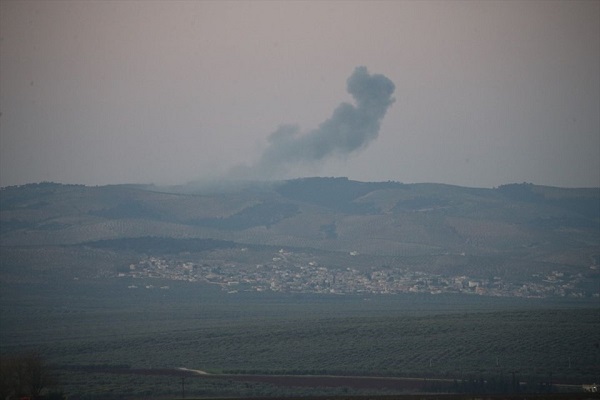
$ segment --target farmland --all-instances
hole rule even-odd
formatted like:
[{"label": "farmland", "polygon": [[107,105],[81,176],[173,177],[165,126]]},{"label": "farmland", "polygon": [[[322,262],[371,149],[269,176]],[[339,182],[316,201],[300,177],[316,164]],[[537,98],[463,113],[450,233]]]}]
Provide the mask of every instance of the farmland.
[{"label": "farmland", "polygon": [[[59,372],[64,392],[84,394],[141,395],[145,393],[178,393],[177,380],[167,376],[153,381],[143,376],[107,374],[101,367],[117,366],[134,369],[186,368],[206,370],[212,373],[241,374],[359,375],[469,380],[483,378],[507,381],[511,371],[519,371],[519,378],[538,385],[553,376],[554,382],[579,384],[597,380],[598,369],[600,320],[597,304],[563,301],[555,303],[539,299],[522,300],[409,294],[392,296],[351,296],[248,293],[228,294],[209,284],[173,283],[170,291],[151,290],[132,291],[116,279],[112,281],[73,281],[58,288],[51,284],[13,285],[2,293],[2,352],[9,353],[30,349],[38,349]],[[190,382],[189,393],[229,394],[242,396],[299,393],[295,388],[272,387],[272,383],[220,379]],[[24,297],[16,294],[23,291],[30,293]],[[329,388],[325,393],[341,393]],[[164,382],[159,391],[156,382]]]},{"label": "farmland", "polygon": [[[48,183],[0,190],[0,353],[3,357],[30,351],[40,352],[57,376],[55,389],[81,399],[145,398],[172,398],[181,394],[181,368],[209,371],[210,377],[185,377],[189,397],[242,397],[320,395],[387,395],[419,390],[499,393],[548,391],[600,381],[600,341],[598,191],[594,189],[558,189],[522,184],[490,189],[471,189],[428,184],[362,183],[339,179],[307,179],[267,185],[198,192],[193,188],[170,189],[138,186],[89,187]],[[396,387],[400,377],[416,384],[411,387]],[[361,375],[376,387],[357,384]]]}]

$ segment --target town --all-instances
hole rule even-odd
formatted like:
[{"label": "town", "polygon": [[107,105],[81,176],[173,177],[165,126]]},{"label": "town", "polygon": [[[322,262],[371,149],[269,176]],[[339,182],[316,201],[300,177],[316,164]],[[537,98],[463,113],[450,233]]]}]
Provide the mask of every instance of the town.
[{"label": "town", "polygon": [[[529,282],[509,282],[499,277],[488,279],[479,279],[466,276],[445,276],[402,268],[381,267],[359,268],[350,267],[344,268],[324,266],[314,261],[300,262],[301,257],[293,257],[294,253],[283,250],[275,253],[267,263],[253,264],[230,262],[215,260],[199,263],[150,256],[142,258],[137,264],[130,264],[128,270],[117,274],[118,278],[149,279],[200,282],[217,285],[230,294],[242,291],[296,293],[345,294],[452,293],[505,297],[598,297],[598,293],[587,293],[580,285],[585,278],[580,274],[568,275],[563,272],[553,271],[545,276],[533,275]],[[148,288],[170,289],[169,285],[156,286],[145,282],[144,284],[130,284],[129,289]]]}]

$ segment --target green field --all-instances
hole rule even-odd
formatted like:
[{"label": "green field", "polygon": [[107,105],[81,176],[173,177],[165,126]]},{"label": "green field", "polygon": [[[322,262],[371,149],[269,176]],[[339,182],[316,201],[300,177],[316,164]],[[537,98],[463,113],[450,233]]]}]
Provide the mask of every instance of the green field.
[{"label": "green field", "polygon": [[[594,301],[499,299],[455,295],[338,296],[259,293],[227,294],[210,285],[169,282],[171,290],[127,289],[126,285],[116,279],[37,284],[3,284],[1,295],[1,350],[4,355],[32,349],[40,351],[51,365],[58,367],[62,391],[72,394],[111,397],[154,394],[175,395],[179,392],[178,377],[154,377],[88,372],[91,367],[116,367],[151,369],[184,367],[218,373],[363,375],[444,378],[467,380],[483,378],[507,381],[512,371],[518,371],[520,379],[535,382],[547,381],[550,375],[555,382],[579,384],[597,381],[599,372],[600,310]],[[210,379],[190,381],[189,393],[209,395],[286,395],[298,393],[297,389]],[[329,391],[302,389],[301,393],[338,393]]]}]

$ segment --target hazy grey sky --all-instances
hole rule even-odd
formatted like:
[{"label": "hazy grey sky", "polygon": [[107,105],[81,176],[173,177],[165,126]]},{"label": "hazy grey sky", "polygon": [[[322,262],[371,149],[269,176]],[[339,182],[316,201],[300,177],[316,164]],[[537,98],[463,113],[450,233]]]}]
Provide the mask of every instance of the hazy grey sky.
[{"label": "hazy grey sky", "polygon": [[483,187],[523,181],[556,186],[600,186],[600,1],[394,1],[384,2],[266,1],[217,2],[201,1],[0,1],[0,187],[43,180],[98,185],[112,183],[177,183],[222,176],[238,165],[256,165],[269,150],[271,134],[293,124],[295,138],[315,135],[344,103],[359,107],[347,88],[347,81],[359,65],[388,78],[395,86],[394,101],[381,121],[379,133],[356,151],[288,167],[280,176],[345,176],[359,180],[393,180],[405,182],[436,182]]}]

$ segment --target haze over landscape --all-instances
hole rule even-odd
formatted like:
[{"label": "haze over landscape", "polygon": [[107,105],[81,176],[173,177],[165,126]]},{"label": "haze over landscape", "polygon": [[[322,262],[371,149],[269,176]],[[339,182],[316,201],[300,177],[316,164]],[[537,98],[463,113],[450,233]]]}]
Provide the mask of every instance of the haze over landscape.
[{"label": "haze over landscape", "polygon": [[[565,187],[600,186],[600,3],[593,1],[514,2],[510,1],[463,2],[459,1],[339,2],[121,2],[1,1],[0,17],[0,187],[42,181],[96,185],[122,183],[180,184],[191,181],[223,178],[239,165],[261,165],[263,154],[273,156],[273,139],[293,127],[294,146],[308,141],[341,103],[354,104],[345,82],[357,66],[366,66],[371,74],[381,74],[395,84],[394,101],[381,123],[379,134],[351,152],[334,152],[316,162],[295,163],[276,173],[276,177],[343,176],[364,181],[439,182],[474,187],[492,187],[515,181]],[[264,178],[273,178],[271,168]]]},{"label": "haze over landscape", "polygon": [[428,398],[585,399],[597,396],[600,374],[600,1],[0,1],[0,399],[75,399],[88,400],[201,398],[406,399],[423,394]]}]

